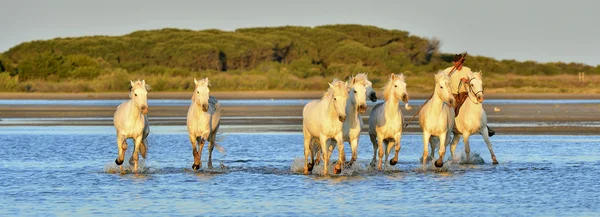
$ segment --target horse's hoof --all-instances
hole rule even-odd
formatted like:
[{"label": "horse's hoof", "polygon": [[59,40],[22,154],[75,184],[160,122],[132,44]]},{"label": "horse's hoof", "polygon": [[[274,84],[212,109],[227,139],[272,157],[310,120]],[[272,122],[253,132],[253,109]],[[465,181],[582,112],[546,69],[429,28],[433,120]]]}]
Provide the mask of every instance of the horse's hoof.
[{"label": "horse's hoof", "polygon": [[132,158],[130,158],[129,163],[129,164],[133,166],[135,163],[134,159]]},{"label": "horse's hoof", "polygon": [[339,167],[339,164],[335,166],[334,169],[334,174],[340,174],[342,170],[341,167],[340,165]]},{"label": "horse's hoof", "polygon": [[392,166],[397,164],[398,162],[398,160],[392,159],[390,161],[390,165],[392,165]]},{"label": "horse's hoof", "polygon": [[434,162],[436,163],[434,163],[437,168],[438,166],[438,168],[443,166],[443,163],[441,159],[436,161]]},{"label": "horse's hoof", "polygon": [[193,170],[197,170],[200,169],[200,165],[198,164],[193,164],[192,167]]},{"label": "horse's hoof", "polygon": [[499,164],[498,163],[498,161],[494,160],[493,163],[495,165]]},{"label": "horse's hoof", "polygon": [[116,164],[118,165],[122,165],[123,164],[123,160],[119,160],[118,157],[115,161]]},{"label": "horse's hoof", "polygon": [[308,163],[307,166],[307,171],[305,172],[312,172],[314,165],[313,163]]}]

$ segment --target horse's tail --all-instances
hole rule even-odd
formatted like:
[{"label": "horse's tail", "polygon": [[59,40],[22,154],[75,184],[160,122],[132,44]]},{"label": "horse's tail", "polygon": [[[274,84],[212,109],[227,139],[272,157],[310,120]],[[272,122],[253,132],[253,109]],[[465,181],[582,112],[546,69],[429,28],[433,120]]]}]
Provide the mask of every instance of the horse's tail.
[{"label": "horse's tail", "polygon": [[209,142],[213,145],[213,147],[217,149],[221,154],[226,155],[226,151],[225,150],[219,143],[225,139],[228,135],[223,135],[220,133],[215,133],[213,137]]}]

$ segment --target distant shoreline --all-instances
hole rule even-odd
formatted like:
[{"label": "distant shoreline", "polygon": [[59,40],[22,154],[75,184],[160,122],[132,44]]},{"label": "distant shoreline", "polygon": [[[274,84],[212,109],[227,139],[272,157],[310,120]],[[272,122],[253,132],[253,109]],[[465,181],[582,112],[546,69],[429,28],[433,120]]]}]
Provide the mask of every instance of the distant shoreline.
[{"label": "distant shoreline", "polygon": [[[219,99],[316,99],[322,97],[323,91],[215,91],[210,94]],[[11,92],[0,92],[0,99],[39,99],[62,100],[75,100],[96,99],[100,100],[119,99],[125,99],[129,98],[127,92],[82,93],[33,93]],[[488,93],[485,95],[487,99],[600,99],[600,94],[580,94],[566,93],[562,94],[552,93],[528,93],[518,94],[512,93],[508,94],[502,93]],[[192,92],[149,92],[149,99],[187,99],[191,98]],[[414,93],[409,95],[411,99],[424,99],[429,97],[431,93]],[[381,92],[377,95],[381,98]]]}]

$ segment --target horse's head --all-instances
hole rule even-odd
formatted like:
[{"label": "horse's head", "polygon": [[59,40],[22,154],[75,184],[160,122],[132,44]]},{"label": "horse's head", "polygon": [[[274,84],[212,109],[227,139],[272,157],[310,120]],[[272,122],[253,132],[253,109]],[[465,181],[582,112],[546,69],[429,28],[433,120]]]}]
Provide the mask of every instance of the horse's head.
[{"label": "horse's head", "polygon": [[484,100],[483,86],[482,77],[482,72],[480,71],[478,72],[474,72],[472,77],[469,78],[469,94],[473,94],[476,98],[479,103],[482,103]]},{"label": "horse's head", "polygon": [[434,94],[445,102],[449,105],[453,107],[455,106],[455,100],[451,92],[451,88],[450,77],[442,71],[441,71],[435,75],[435,84]]},{"label": "horse's head", "polygon": [[330,88],[328,92],[332,94],[333,100],[333,105],[337,113],[338,117],[338,119],[342,122],[344,122],[346,118],[346,109],[345,109],[348,97],[348,83],[334,79],[333,83],[329,83]]},{"label": "horse's head", "polygon": [[147,114],[148,110],[147,95],[147,90],[148,88],[145,82],[145,80],[141,80],[136,81],[130,81],[131,84],[130,91],[129,95],[133,102],[135,107],[141,110],[143,114]]},{"label": "horse's head", "polygon": [[368,85],[372,85],[370,81],[369,82],[365,74],[360,73],[362,74],[359,74],[355,77],[351,77],[350,80],[350,91],[349,96],[352,102],[357,108],[358,112],[361,113],[365,112],[367,108],[366,99],[368,94],[367,89]]},{"label": "horse's head", "polygon": [[209,107],[209,97],[210,89],[209,91],[210,82],[207,78],[199,80],[194,79],[195,87],[195,91],[193,97],[192,96],[192,101],[201,107],[204,112],[207,112]]},{"label": "horse's head", "polygon": [[409,97],[406,87],[407,85],[405,81],[405,78],[403,74],[399,74],[397,75],[392,73],[390,76],[388,83],[385,85],[384,90],[384,98],[386,101],[390,99],[390,97],[393,97],[397,99],[402,100],[405,104],[408,103]]}]

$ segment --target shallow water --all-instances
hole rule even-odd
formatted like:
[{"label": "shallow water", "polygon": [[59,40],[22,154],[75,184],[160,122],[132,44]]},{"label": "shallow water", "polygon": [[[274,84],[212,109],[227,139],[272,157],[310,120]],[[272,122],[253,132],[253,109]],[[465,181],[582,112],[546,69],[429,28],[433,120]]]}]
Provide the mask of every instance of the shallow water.
[{"label": "shallow water", "polygon": [[[148,158],[143,162],[142,174],[119,174],[114,161],[117,154],[114,131],[110,126],[59,126],[37,127],[15,127],[0,127],[0,215],[139,215],[350,215],[354,216],[401,215],[419,216],[430,215],[525,215],[600,216],[600,153],[600,136],[503,135],[491,137],[500,165],[491,165],[489,153],[480,136],[473,136],[471,143],[472,153],[479,153],[485,164],[469,165],[447,162],[443,169],[428,168],[423,171],[418,161],[422,151],[422,139],[420,134],[408,134],[403,137],[399,164],[389,167],[383,172],[374,171],[368,166],[373,152],[367,136],[362,136],[359,148],[359,162],[339,175],[325,176],[300,174],[303,160],[302,134],[298,133],[222,133],[220,143],[226,150],[225,156],[215,150],[213,163],[216,169],[206,170],[206,150],[203,154],[203,169],[199,173],[190,170],[193,159],[185,129],[169,126],[153,127],[149,140]],[[346,144],[346,155],[350,159],[350,148]],[[332,162],[337,159],[337,150],[332,156]],[[461,142],[457,151],[463,151]]]},{"label": "shallow water", "polygon": [[[123,100],[51,100],[31,99],[27,100],[13,99],[0,99],[0,105],[61,105],[84,106],[117,106],[123,102]],[[517,104],[537,104],[541,105],[558,104],[600,104],[600,100],[590,99],[486,99],[486,104],[502,105]],[[225,106],[240,105],[246,106],[251,105],[274,106],[304,105],[313,99],[257,99],[255,100],[219,100],[220,104]],[[149,106],[189,106],[191,100],[174,100],[170,99],[166,100],[150,99],[148,101]],[[411,105],[420,105],[426,101],[422,99],[414,99],[409,101]],[[376,102],[366,101],[370,105],[382,102],[384,100],[380,99]]]}]

